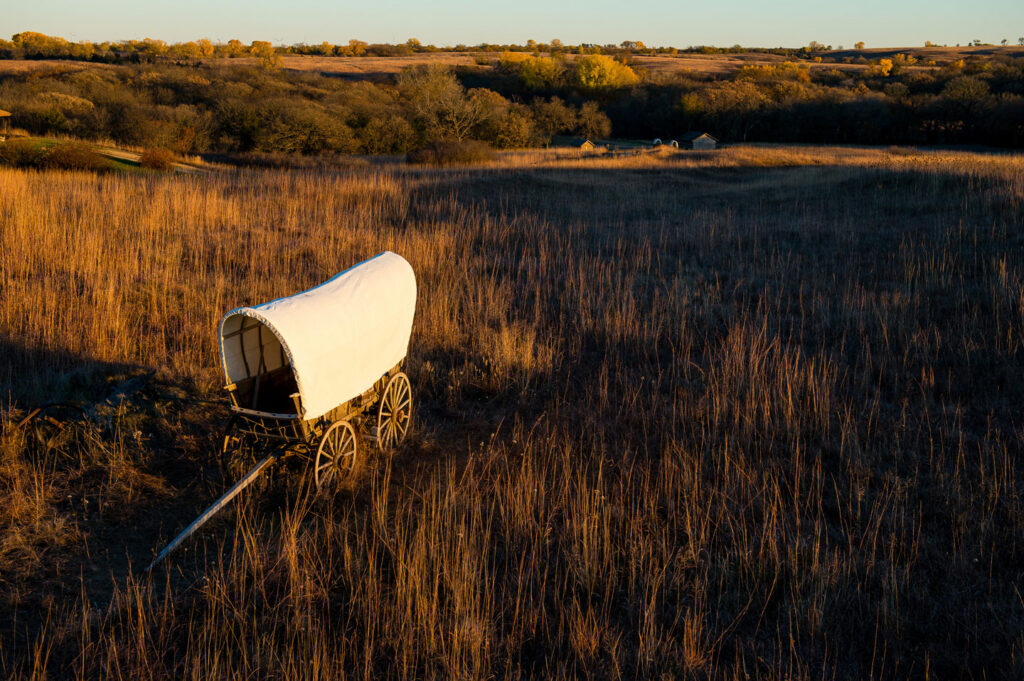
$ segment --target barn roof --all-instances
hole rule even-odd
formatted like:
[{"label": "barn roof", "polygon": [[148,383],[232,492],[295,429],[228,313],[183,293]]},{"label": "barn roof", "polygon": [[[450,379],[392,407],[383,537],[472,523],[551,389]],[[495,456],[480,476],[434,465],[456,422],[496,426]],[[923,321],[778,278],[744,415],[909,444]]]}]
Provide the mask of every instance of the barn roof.
[{"label": "barn roof", "polygon": [[566,143],[570,146],[582,146],[588,144],[595,144],[590,140],[586,138],[578,137],[580,138],[569,138]]},{"label": "barn roof", "polygon": [[707,137],[717,142],[718,139],[706,132],[693,131],[685,133],[680,139],[684,141],[692,141],[699,138],[703,137]]}]

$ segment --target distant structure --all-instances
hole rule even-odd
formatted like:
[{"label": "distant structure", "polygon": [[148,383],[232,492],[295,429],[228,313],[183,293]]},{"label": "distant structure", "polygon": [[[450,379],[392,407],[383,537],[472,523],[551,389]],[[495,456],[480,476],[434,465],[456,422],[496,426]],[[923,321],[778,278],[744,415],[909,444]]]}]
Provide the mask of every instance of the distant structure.
[{"label": "distant structure", "polygon": [[677,140],[672,140],[668,143],[670,147],[678,149],[679,148],[679,144]]},{"label": "distant structure", "polygon": [[682,148],[696,150],[715,150],[720,140],[707,133],[701,132],[689,132],[681,137],[681,144]]},{"label": "distant structure", "polygon": [[569,146],[585,151],[591,151],[595,149],[595,144],[587,138],[571,138],[568,142]]},{"label": "distant structure", "polygon": [[652,146],[657,147],[662,145],[663,141],[659,138],[655,138],[652,143]]},{"label": "distant structure", "polygon": [[9,133],[9,124],[11,113],[0,109],[0,142],[6,141],[7,136]]}]

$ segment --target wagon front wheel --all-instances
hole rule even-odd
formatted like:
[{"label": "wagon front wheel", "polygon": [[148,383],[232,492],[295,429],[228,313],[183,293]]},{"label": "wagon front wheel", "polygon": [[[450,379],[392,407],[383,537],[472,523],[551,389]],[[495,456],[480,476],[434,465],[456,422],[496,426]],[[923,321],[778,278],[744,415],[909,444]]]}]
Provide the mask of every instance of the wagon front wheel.
[{"label": "wagon front wheel", "polygon": [[382,452],[400,444],[407,434],[411,421],[413,404],[412,400],[411,387],[408,377],[402,372],[397,372],[388,382],[383,392],[378,410],[377,431],[377,445]]},{"label": "wagon front wheel", "polygon": [[345,477],[353,470],[356,460],[356,432],[353,426],[346,420],[341,420],[332,424],[323,435],[318,448],[315,463],[315,481],[318,490],[328,487]]}]

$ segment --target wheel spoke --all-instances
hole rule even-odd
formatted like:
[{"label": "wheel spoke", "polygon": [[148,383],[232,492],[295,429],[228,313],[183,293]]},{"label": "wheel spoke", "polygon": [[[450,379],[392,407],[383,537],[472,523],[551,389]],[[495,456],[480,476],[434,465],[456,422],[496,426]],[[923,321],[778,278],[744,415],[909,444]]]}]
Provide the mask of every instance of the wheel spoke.
[{"label": "wheel spoke", "polygon": [[333,467],[330,467],[326,469],[321,477],[321,486],[328,485],[331,480],[334,476],[335,471]]}]

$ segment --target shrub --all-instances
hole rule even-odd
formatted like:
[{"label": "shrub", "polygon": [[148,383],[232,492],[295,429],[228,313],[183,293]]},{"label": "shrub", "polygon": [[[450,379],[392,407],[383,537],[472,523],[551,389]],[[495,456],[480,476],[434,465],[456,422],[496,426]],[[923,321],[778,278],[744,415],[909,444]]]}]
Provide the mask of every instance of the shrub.
[{"label": "shrub", "polygon": [[143,153],[140,160],[140,166],[144,168],[163,171],[170,170],[174,167],[175,159],[174,154],[169,150],[162,148],[148,148]]},{"label": "shrub", "polygon": [[46,150],[33,141],[25,139],[14,139],[0,145],[0,163],[25,168],[38,167],[42,159],[46,154]]},{"label": "shrub", "polygon": [[457,142],[438,142],[424,148],[412,151],[407,154],[408,163],[439,165],[469,164],[485,162],[494,159],[494,152],[486,143],[472,140]]},{"label": "shrub", "polygon": [[113,169],[113,164],[98,154],[87,144],[76,142],[60,143],[48,148],[32,140],[18,139],[0,145],[0,162],[22,168],[65,170],[81,170],[99,172]]},{"label": "shrub", "polygon": [[112,163],[95,152],[93,148],[87,144],[76,142],[57,144],[50,148],[41,159],[39,167],[48,169],[61,170],[77,170],[99,172],[108,171],[113,169]]}]

